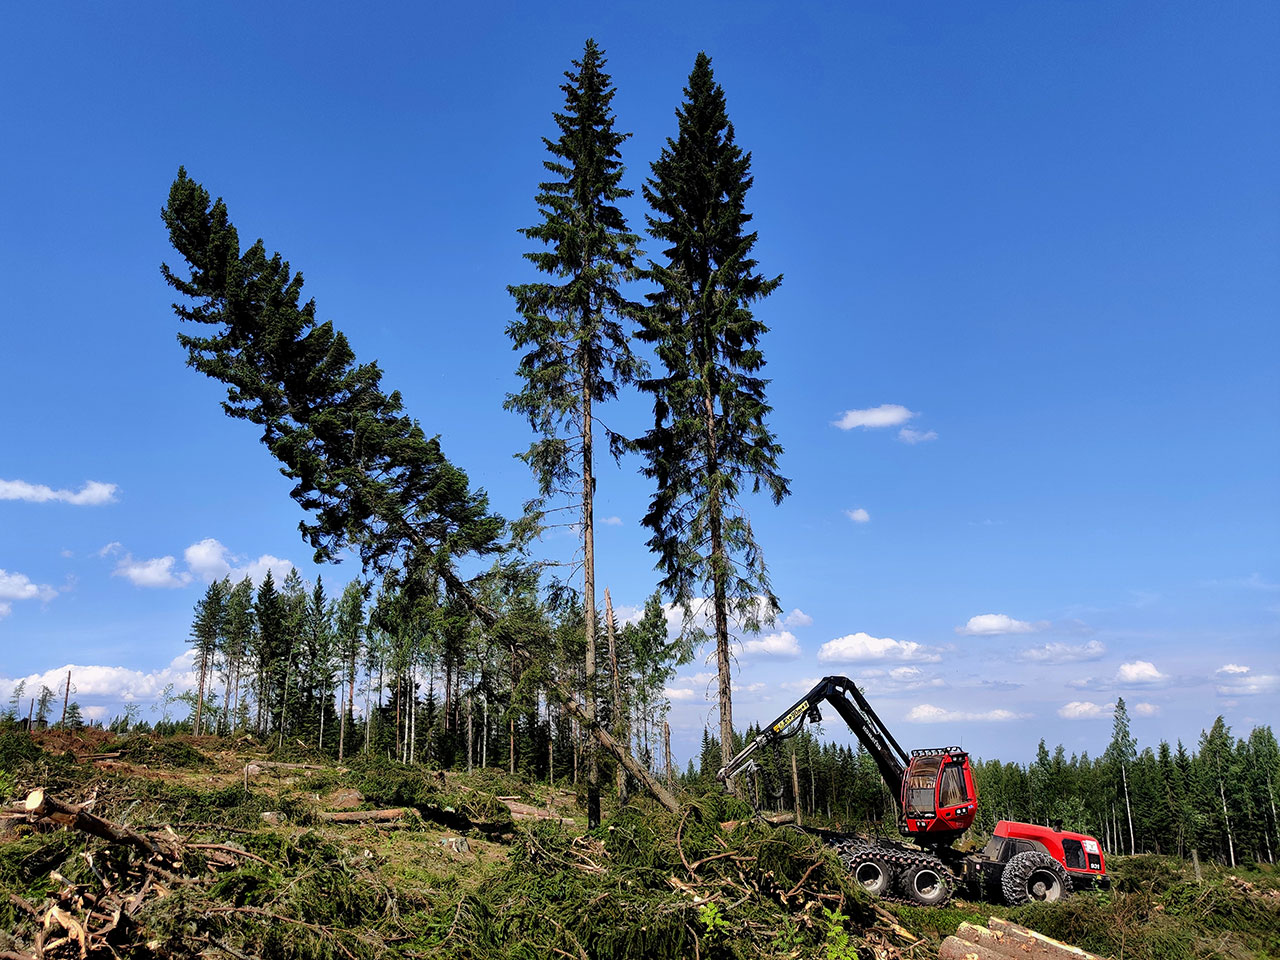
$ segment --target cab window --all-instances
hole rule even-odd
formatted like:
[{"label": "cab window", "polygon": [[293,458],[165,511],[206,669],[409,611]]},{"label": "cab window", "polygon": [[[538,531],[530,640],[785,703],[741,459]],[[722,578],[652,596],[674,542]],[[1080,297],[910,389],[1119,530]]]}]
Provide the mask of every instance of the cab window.
[{"label": "cab window", "polygon": [[941,760],[929,758],[914,761],[910,769],[907,783],[906,816],[935,812],[935,788]]},{"label": "cab window", "polygon": [[1063,840],[1064,860],[1066,868],[1087,869],[1087,863],[1082,844],[1079,840],[1068,838]]},{"label": "cab window", "polygon": [[965,786],[963,775],[963,767],[958,764],[950,764],[943,770],[939,792],[939,807],[948,807],[960,805],[969,799]]}]

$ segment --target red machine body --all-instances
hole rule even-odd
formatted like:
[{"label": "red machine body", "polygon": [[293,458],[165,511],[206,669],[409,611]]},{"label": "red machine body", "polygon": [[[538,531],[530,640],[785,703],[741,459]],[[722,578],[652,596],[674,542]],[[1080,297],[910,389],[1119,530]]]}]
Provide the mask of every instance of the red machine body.
[{"label": "red machine body", "polygon": [[997,822],[993,835],[993,843],[997,838],[1014,842],[1010,855],[1019,852],[1017,840],[1029,844],[1024,850],[1036,849],[1048,854],[1061,864],[1072,878],[1076,889],[1085,889],[1096,884],[1106,873],[1104,854],[1097,839],[1088,835],[1031,824],[1001,820]]}]

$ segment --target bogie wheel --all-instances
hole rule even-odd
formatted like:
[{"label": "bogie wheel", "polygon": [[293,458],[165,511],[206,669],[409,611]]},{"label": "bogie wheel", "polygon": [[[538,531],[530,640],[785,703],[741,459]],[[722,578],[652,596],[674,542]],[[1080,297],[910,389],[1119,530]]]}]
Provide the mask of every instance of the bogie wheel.
[{"label": "bogie wheel", "polygon": [[872,896],[878,897],[884,894],[890,885],[892,871],[887,862],[880,857],[868,851],[863,851],[844,858],[845,865],[854,881]]},{"label": "bogie wheel", "polygon": [[1026,851],[1016,855],[1007,862],[1001,876],[1002,892],[1007,903],[1014,906],[1037,901],[1050,902],[1062,899],[1071,893],[1071,882],[1063,866],[1047,853],[1036,851]]},{"label": "bogie wheel", "polygon": [[941,867],[926,863],[917,863],[908,868],[903,875],[901,885],[902,893],[915,904],[926,906],[942,906],[951,898],[951,884],[949,876]]}]

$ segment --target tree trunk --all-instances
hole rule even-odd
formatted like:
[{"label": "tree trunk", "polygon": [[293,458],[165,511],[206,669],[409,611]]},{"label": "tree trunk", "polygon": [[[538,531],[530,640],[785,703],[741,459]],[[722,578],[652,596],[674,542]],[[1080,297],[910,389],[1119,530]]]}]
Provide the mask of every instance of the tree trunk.
[{"label": "tree trunk", "polygon": [[1230,866],[1235,869],[1236,864],[1230,818],[1225,800],[1225,792],[1223,782],[1220,776],[1219,781],[1220,797],[1226,830],[1227,835]]},{"label": "tree trunk", "polygon": [[466,737],[467,749],[467,769],[468,773],[472,772],[474,752],[473,748],[474,736],[474,732],[472,712],[472,707],[473,693],[468,693],[466,700],[466,713],[467,733]]},{"label": "tree trunk", "polygon": [[1124,787],[1126,811],[1129,830],[1130,844],[1130,855],[1136,855],[1133,821],[1130,803],[1129,790],[1127,784],[1127,772],[1126,765],[1122,763],[1122,779]]},{"label": "tree trunk", "polygon": [[[732,688],[727,603],[728,563],[723,542],[722,517],[722,505],[718,496],[713,495],[709,508],[709,529],[711,545],[710,563],[713,582],[713,598],[715,626],[722,764],[726,766],[733,755]],[[712,386],[709,382],[703,399],[707,448],[706,477],[714,477],[718,472],[718,449],[716,435],[717,418]]]},{"label": "tree trunk", "polygon": [[409,675],[409,728],[408,763],[412,765],[416,759],[416,722],[417,712],[416,675],[416,665],[411,663]]},{"label": "tree trunk", "polygon": [[[591,378],[584,368],[582,382],[582,499],[584,604],[585,670],[585,715],[589,725],[595,722],[596,711],[596,644],[594,526],[593,503],[594,491]],[[598,761],[594,747],[588,743],[586,752],[587,772],[587,816],[589,829],[600,824],[600,794]]]},{"label": "tree trunk", "polygon": [[69,704],[69,694],[71,682],[71,671],[69,670],[67,675],[64,698],[64,704],[61,719],[58,725],[64,727]]},{"label": "tree trunk", "polygon": [[675,787],[670,741],[670,731],[669,724],[664,719],[663,724],[664,755],[667,786],[670,790],[674,791]]},{"label": "tree trunk", "polygon": [[[443,655],[445,674],[445,684],[443,710],[443,727],[445,731],[449,730],[450,708],[453,689],[452,667],[447,651]],[[434,687],[434,665],[433,663],[432,678],[432,687]]]},{"label": "tree trunk", "polygon": [[195,717],[193,725],[193,734],[199,737],[203,715],[203,708],[208,666],[208,652],[202,648],[201,652],[200,667],[198,679],[198,692]]},{"label": "tree trunk", "polygon": [[[607,587],[604,592],[605,598],[606,626],[611,676],[612,695],[614,715],[614,735],[620,743],[629,743],[628,724],[621,689],[610,591]],[[625,769],[619,764],[616,775],[616,788],[619,806],[627,801],[627,782]]]},{"label": "tree trunk", "polygon": [[799,784],[796,752],[793,746],[791,753],[791,768],[795,817],[797,826],[802,826],[801,813],[801,803],[799,791]]}]

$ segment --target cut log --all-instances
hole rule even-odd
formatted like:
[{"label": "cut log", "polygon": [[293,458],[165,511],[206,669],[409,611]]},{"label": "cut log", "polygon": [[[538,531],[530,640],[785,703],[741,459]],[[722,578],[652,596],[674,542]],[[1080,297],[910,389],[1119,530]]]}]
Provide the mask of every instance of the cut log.
[{"label": "cut log", "polygon": [[943,941],[938,954],[939,960],[1009,960],[1015,955],[1003,948],[997,949],[988,946],[972,943],[957,936],[949,936]]},{"label": "cut log", "polygon": [[1032,960],[1101,960],[1095,955],[1087,952],[1078,947],[1066,944],[1019,925],[993,916],[988,922],[989,932],[995,935],[1006,949],[1011,948],[1014,955]]},{"label": "cut log", "polygon": [[513,820],[554,820],[562,823],[573,824],[574,818],[562,816],[555,812],[515,800],[517,799],[498,798],[509,810]]},{"label": "cut log", "polygon": [[317,815],[319,819],[328,822],[389,822],[417,816],[417,812],[409,808],[402,807],[380,810],[373,810],[363,811],[357,810],[322,812]]},{"label": "cut log", "polygon": [[151,857],[163,855],[173,857],[179,855],[176,846],[162,840],[153,840],[125,826],[117,824],[87,812],[80,807],[47,795],[42,788],[31,792],[26,799],[24,806],[26,813],[34,819],[52,819],[109,842],[133,847]]}]

